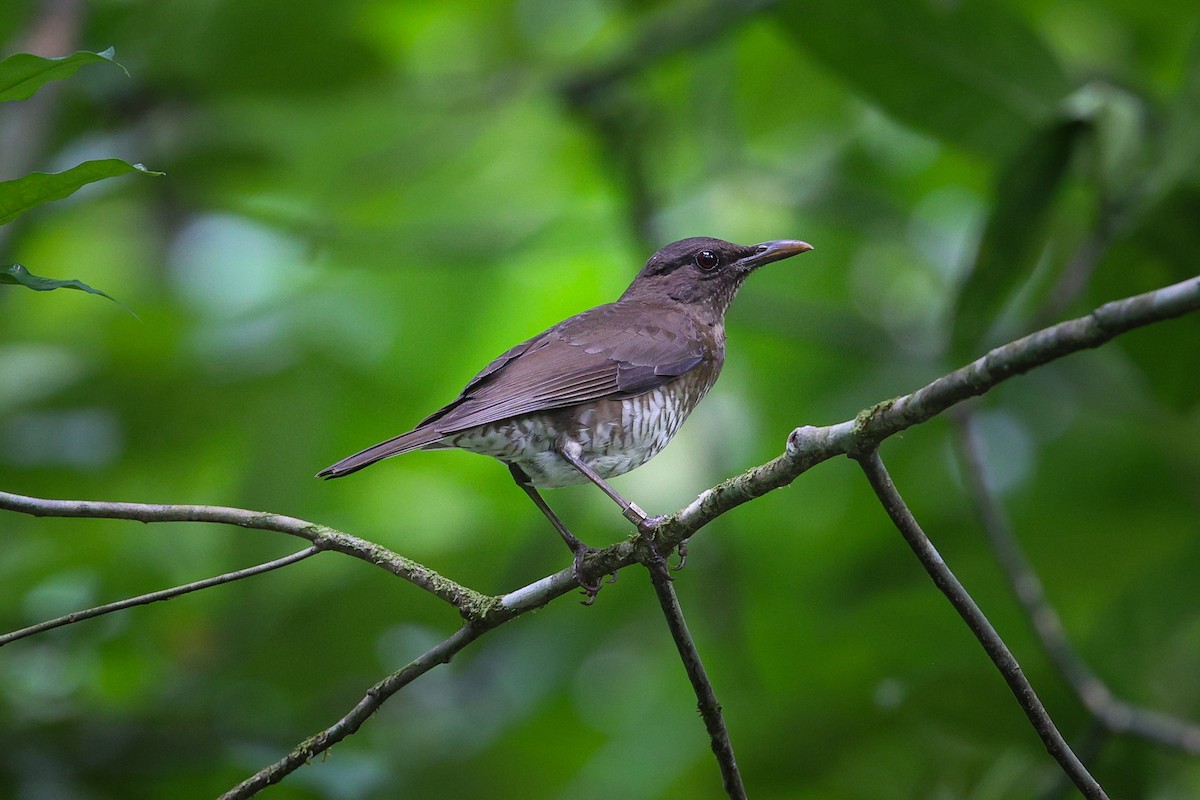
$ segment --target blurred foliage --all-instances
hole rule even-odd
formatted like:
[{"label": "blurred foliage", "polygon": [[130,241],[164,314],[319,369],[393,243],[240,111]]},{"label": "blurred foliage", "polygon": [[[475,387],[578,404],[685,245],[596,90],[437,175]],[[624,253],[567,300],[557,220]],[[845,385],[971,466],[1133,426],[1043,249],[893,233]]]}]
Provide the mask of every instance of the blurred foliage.
[{"label": "blurred foliage", "polygon": [[[280,0],[16,0],[0,16],[2,53],[117,49],[127,70],[87,69],[0,110],[0,171],[6,180],[108,157],[163,169],[165,179],[97,182],[0,227],[0,260],[105,287],[137,310],[142,321],[75,292],[31,293],[0,285],[0,488],[38,496],[235,505],[314,519],[378,541],[484,592],[504,592],[568,564],[567,553],[498,463],[461,453],[415,453],[328,485],[311,476],[342,455],[403,430],[450,398],[487,359],[564,316],[615,297],[658,244],[692,234],[749,242],[801,236],[817,251],[754,276],[731,311],[726,375],[663,456],[615,484],[649,511],[672,511],[718,480],[777,454],[793,426],[843,421],[871,403],[906,392],[1029,328],[1194,275],[1200,234],[1200,7],[1182,0],[1038,0],[884,3],[577,0],[299,3]],[[838,460],[720,520],[696,538],[677,586],[723,706],[750,794],[757,798],[1038,798],[1056,771],[995,670],[891,528],[853,463]],[[427,595],[363,564],[328,553],[279,572],[18,641],[0,651],[0,796],[18,798],[208,797],[222,791],[349,710],[369,685],[451,631],[456,615]],[[1141,331],[1003,385],[978,408],[996,486],[1078,649],[1124,698],[1199,720],[1200,610],[1200,320],[1188,318]],[[647,582],[631,569],[589,609],[563,601],[499,630],[395,698],[353,738],[269,791],[277,798],[500,797],[719,797],[719,782],[692,696]],[[280,536],[211,526],[4,518],[0,621],[6,631],[90,605],[219,573],[300,548]],[[884,458],[926,529],[1007,640],[1065,734],[1082,736],[1088,719],[1037,648],[971,515],[943,423],[935,421],[886,444]],[[1121,738],[1086,756],[1113,797],[1172,798],[1200,796],[1200,761]],[[549,500],[590,544],[609,544],[630,532],[606,498],[584,486],[550,493]]]},{"label": "blurred foliage", "polygon": [[[56,174],[32,173],[12,180],[0,181],[0,226],[9,223],[25,212],[41,204],[67,197],[86,184],[136,171],[152,174],[140,164],[129,164],[118,159],[102,159],[82,163]],[[111,62],[113,52],[111,48],[101,53],[82,51],[60,58],[44,58],[30,54],[18,53],[0,61],[0,101],[26,100],[45,84],[68,77],[85,64]],[[50,291],[60,288],[71,288],[113,299],[107,294],[76,279],[50,279],[34,275],[21,264],[12,264],[0,270],[0,283],[23,286],[39,291]]]}]

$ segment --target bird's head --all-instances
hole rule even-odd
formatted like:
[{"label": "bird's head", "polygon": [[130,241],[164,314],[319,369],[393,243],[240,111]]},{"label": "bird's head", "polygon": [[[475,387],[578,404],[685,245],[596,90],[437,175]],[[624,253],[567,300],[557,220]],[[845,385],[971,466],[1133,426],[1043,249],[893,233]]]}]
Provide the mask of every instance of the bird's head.
[{"label": "bird's head", "polygon": [[691,306],[715,316],[714,322],[723,317],[738,289],[749,274],[760,266],[806,252],[814,248],[808,243],[796,240],[776,240],[754,245],[740,245],[714,238],[692,237],[671,243],[654,254],[621,298],[649,302],[667,300]]}]

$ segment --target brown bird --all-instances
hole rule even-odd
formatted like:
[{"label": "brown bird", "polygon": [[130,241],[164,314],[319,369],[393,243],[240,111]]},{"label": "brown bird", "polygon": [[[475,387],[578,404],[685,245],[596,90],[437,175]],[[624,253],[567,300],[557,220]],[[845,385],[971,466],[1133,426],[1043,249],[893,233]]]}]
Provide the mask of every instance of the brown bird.
[{"label": "brown bird", "polygon": [[413,430],[356,453],[321,471],[317,477],[334,478],[350,474],[380,460],[414,450],[458,448],[500,459],[553,525],[574,554],[575,574],[591,601],[600,585],[584,581],[581,562],[591,549],[570,532],[536,490],[593,482],[620,505],[625,516],[646,532],[657,522],[610,487],[604,479],[633,470],[660,452],[716,381],[725,359],[724,316],[747,275],[760,266],[812,250],[805,241],[783,240],[744,246],[713,238],[696,237],[674,242],[655,253],[619,299],[568,318],[498,356],[467,384],[458,398],[421,421]]}]

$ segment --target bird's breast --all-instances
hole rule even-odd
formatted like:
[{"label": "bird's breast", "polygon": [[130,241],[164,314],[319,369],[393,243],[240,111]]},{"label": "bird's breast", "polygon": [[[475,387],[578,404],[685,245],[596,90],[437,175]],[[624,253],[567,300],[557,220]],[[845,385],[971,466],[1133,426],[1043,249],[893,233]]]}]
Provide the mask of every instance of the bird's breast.
[{"label": "bird's breast", "polygon": [[583,461],[604,478],[623,474],[645,463],[665,447],[716,380],[720,365],[700,367],[648,391],[629,397],[608,397],[573,406],[533,413],[481,426],[456,435],[449,444],[515,464],[540,488],[555,488],[588,482],[586,478],[558,454],[557,448],[569,441],[577,444]]}]

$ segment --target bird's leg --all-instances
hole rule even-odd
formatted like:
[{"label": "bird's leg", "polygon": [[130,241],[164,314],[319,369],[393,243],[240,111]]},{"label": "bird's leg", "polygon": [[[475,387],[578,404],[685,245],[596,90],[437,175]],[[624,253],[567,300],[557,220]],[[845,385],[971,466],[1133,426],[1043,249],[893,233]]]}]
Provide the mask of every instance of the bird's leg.
[{"label": "bird's leg", "polygon": [[572,443],[558,447],[559,454],[589,480],[597,486],[621,507],[623,515],[636,526],[656,562],[665,564],[665,560],[658,551],[651,535],[663,518],[659,516],[650,517],[637,505],[627,500],[579,457],[579,445]]},{"label": "bird's leg", "polygon": [[591,605],[601,587],[600,579],[590,583],[585,580],[583,570],[583,560],[589,554],[598,551],[584,543],[569,530],[541,496],[524,471],[514,464],[510,464],[509,468],[518,486],[522,488],[546,517],[573,553],[574,557],[573,567],[575,576],[586,594],[585,605]]},{"label": "bird's leg", "polygon": [[635,504],[627,500],[580,458],[578,452],[580,446],[569,443],[558,448],[557,452],[577,470],[621,507],[623,516],[635,525],[641,533],[647,534],[653,531],[661,520],[661,517],[651,517]]}]

